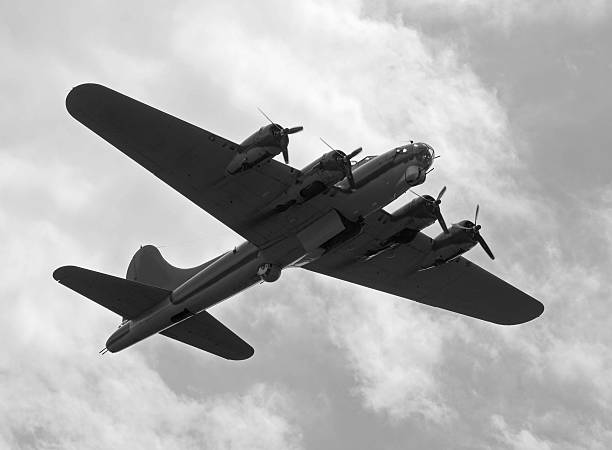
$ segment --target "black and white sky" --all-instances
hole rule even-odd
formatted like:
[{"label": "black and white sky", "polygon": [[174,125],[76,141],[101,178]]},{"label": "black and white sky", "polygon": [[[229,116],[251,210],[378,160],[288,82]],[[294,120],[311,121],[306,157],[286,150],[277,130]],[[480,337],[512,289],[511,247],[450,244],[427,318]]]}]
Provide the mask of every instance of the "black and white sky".
[{"label": "black and white sky", "polygon": [[[612,114],[612,3],[605,1],[466,0],[225,1],[0,2],[0,230],[2,303],[0,325],[0,448],[374,449],[612,449],[612,297],[609,285],[612,248],[611,118]],[[448,223],[471,217],[478,202],[483,232],[498,259],[490,262],[479,247],[468,253],[469,258],[541,300],[547,308],[541,317],[523,326],[500,327],[299,270],[286,270],[278,282],[258,286],[212,308],[211,312],[256,348],[253,359],[232,363],[157,335],[119,354],[97,355],[119,318],[54,281],[50,275],[59,265],[74,264],[123,277],[132,254],[143,244],[156,244],[171,264],[194,267],[241,242],[241,238],[73,120],[65,110],[64,99],[71,87],[86,82],[101,83],[239,143],[265,123],[258,106],[284,126],[304,125],[304,132],[290,138],[292,164],[301,168],[326,150],[318,136],[347,151],[363,145],[364,155],[378,154],[410,139],[430,143],[441,156],[420,192],[434,194],[448,185],[443,208]],[[412,199],[408,193],[390,209]]]}]

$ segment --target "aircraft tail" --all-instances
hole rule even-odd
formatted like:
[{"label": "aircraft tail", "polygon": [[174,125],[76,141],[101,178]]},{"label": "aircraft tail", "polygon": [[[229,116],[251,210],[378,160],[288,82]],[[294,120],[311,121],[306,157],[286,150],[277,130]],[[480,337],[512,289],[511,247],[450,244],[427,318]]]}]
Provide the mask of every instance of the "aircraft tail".
[{"label": "aircraft tail", "polygon": [[206,267],[219,258],[218,257],[203,264],[195,267],[186,269],[174,267],[165,260],[158,249],[152,245],[147,245],[140,248],[134,255],[128,267],[126,279],[137,282],[158,287],[169,290],[173,290]]},{"label": "aircraft tail", "polygon": [[[177,268],[166,262],[156,247],[148,245],[139,249],[133,257],[128,268],[126,279],[74,266],[63,266],[54,271],[53,276],[58,282],[116,313],[122,316],[124,320],[136,318],[171,295],[173,290],[221,257],[222,255],[199,266],[187,269]],[[160,332],[163,335],[230,360],[240,360],[250,358],[254,352],[252,347],[206,311],[202,311]],[[124,325],[115,333],[129,333],[130,325]],[[112,352],[120,350],[122,346],[114,349],[107,344],[107,348]]]},{"label": "aircraft tail", "polygon": [[129,265],[125,279],[74,266],[66,266],[59,268],[53,273],[53,277],[62,284],[120,315],[125,319],[130,319],[137,316],[170,295],[172,291],[214,261],[214,259],[199,266],[187,269],[176,268],[165,261],[158,249],[150,244],[139,249],[133,257]]}]

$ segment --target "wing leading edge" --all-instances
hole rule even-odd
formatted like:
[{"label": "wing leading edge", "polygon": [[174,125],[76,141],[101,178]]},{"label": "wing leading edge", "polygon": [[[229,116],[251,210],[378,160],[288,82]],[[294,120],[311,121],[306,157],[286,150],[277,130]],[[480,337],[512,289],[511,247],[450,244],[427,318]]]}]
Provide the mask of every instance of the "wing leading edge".
[{"label": "wing leading edge", "polygon": [[260,220],[263,211],[296,180],[297,170],[273,160],[247,171],[230,176],[226,175],[226,168],[239,149],[239,145],[106,87],[96,84],[84,84],[73,88],[66,98],[66,106],[69,113],[77,120],[173,188],[251,242],[260,247],[296,231],[296,226],[320,216],[321,212],[307,205],[300,209],[298,217],[289,218],[286,214],[278,214],[266,220]]}]

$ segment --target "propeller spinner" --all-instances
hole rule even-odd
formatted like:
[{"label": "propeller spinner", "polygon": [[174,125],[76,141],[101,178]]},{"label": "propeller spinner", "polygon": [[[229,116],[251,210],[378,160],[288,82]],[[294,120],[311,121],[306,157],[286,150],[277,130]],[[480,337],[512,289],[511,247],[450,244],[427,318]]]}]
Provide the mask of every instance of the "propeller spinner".
[{"label": "propeller spinner", "polygon": [[320,139],[323,143],[333,151],[337,153],[339,158],[342,162],[342,169],[349,183],[350,188],[355,190],[355,184],[353,175],[352,170],[351,159],[357,155],[362,151],[362,147],[358,148],[349,154],[347,156],[343,151],[334,148],[322,138]]},{"label": "propeller spinner", "polygon": [[495,258],[491,250],[480,233],[481,225],[477,225],[477,221],[479,212],[479,205],[477,205],[473,224],[470,220],[463,221],[455,225],[458,227],[466,230],[471,231],[473,239],[478,243],[479,243],[484,250],[493,261]]},{"label": "propeller spinner", "polygon": [[446,186],[444,186],[439,193],[436,199],[428,195],[423,196],[410,189],[410,192],[426,201],[430,206],[433,210],[433,213],[444,232],[448,235],[449,231],[440,210],[441,199],[446,191]]},{"label": "propeller spinner", "polygon": [[[258,107],[259,112],[275,127],[277,128],[279,137],[285,136],[299,132],[303,130],[303,126],[298,126],[289,128],[285,128],[280,125],[276,123],[269,117],[265,113],[265,112]],[[285,163],[287,164],[289,163],[288,146],[283,146],[282,152]]]}]

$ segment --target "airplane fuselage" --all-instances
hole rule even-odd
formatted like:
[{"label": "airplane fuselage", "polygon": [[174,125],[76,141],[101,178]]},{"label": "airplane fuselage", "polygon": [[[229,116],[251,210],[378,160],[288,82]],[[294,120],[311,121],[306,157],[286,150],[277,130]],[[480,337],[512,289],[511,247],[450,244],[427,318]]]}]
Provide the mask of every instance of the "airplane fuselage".
[{"label": "airplane fuselage", "polygon": [[273,244],[266,248],[259,248],[247,242],[224,254],[193,277],[175,289],[171,294],[152,309],[129,321],[125,321],[106,343],[106,348],[112,352],[117,352],[156,333],[160,332],[258,283],[276,280],[283,268],[300,265],[310,262],[324,254],[329,249],[321,246],[344,231],[342,220],[357,221],[382,208],[413,186],[423,183],[433,158],[431,148],[422,144],[414,144],[389,151],[357,166],[354,171],[355,189],[351,190],[346,179],[337,184],[329,213],[312,223],[306,223],[295,237]]},{"label": "airplane fuselage", "polygon": [[[360,217],[366,217],[370,214],[382,208],[404,193],[411,187],[421,184],[425,181],[426,172],[431,164],[419,160],[417,156],[406,153],[401,153],[401,148],[392,150],[374,158],[354,170],[356,190],[347,195],[343,195],[340,202],[337,202],[337,209],[348,218],[354,220]],[[345,192],[349,189],[348,182],[344,179],[338,186]]]}]

